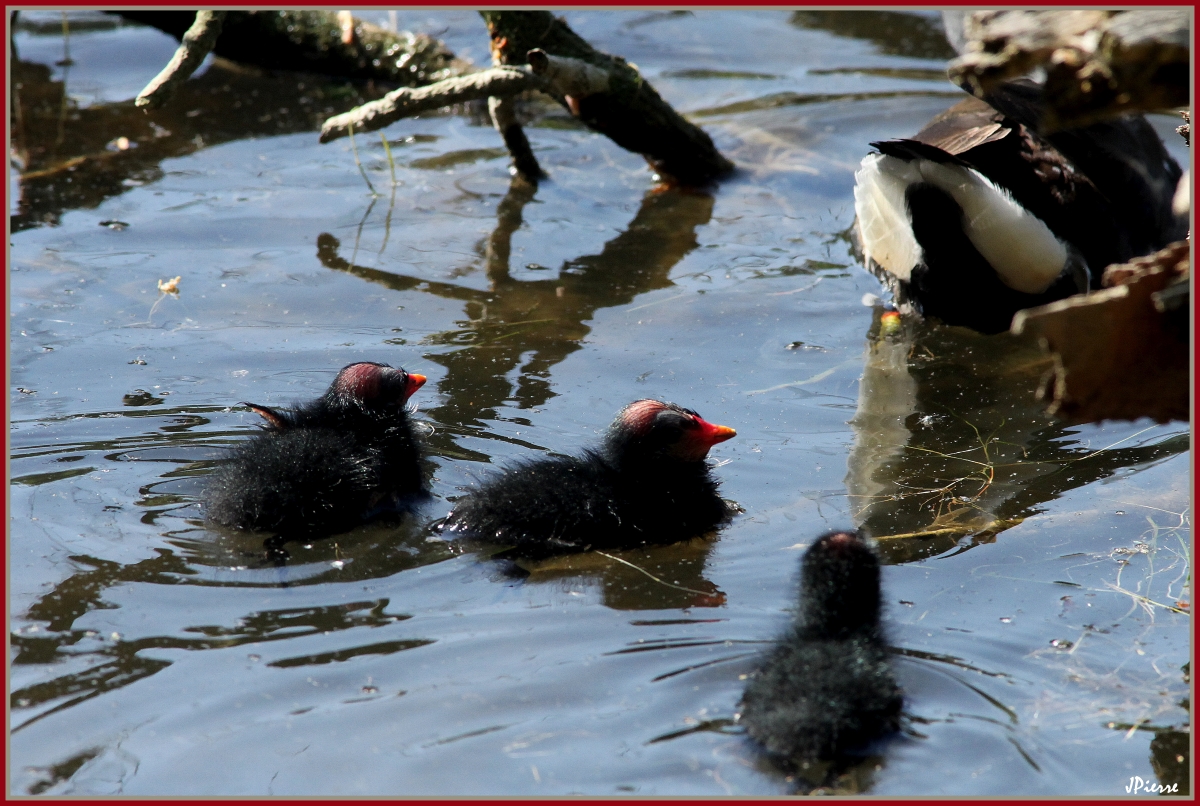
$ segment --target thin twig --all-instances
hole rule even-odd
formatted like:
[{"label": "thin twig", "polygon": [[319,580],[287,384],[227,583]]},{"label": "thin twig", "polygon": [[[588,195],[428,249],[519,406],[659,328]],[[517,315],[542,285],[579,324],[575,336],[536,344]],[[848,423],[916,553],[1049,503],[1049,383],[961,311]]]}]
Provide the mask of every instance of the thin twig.
[{"label": "thin twig", "polygon": [[872,537],[877,541],[914,538],[919,537],[928,537],[946,534],[985,534],[991,532],[999,532],[1023,522],[1023,518],[1013,518],[1011,519],[996,519],[982,527],[965,524],[912,532]]},{"label": "thin twig", "polygon": [[1066,461],[1073,462],[1083,461],[1111,449],[1124,442],[1126,442],[1148,431],[1158,427],[1157,425],[1152,425],[1107,446],[1084,456],[1072,459]]},{"label": "thin twig", "polygon": [[375,194],[372,199],[358,225],[356,233],[354,246],[350,261],[351,265],[355,264],[360,241],[364,225],[379,197],[379,194]]},{"label": "thin twig", "polygon": [[70,55],[69,46],[69,25],[66,11],[61,12],[64,51],[63,59],[57,62],[56,65],[66,67],[75,64]]},{"label": "thin twig", "polygon": [[948,459],[952,459],[978,465],[982,467],[991,467],[988,463],[953,455],[920,446],[908,445],[907,448],[911,450],[921,451],[925,452]]},{"label": "thin twig", "polygon": [[395,202],[397,184],[393,183],[391,190],[388,212],[385,219],[385,230],[383,240],[378,254],[382,256],[386,248],[390,235],[390,228]]},{"label": "thin twig", "polygon": [[843,368],[850,365],[860,363],[860,358],[856,357],[848,360],[811,377],[800,381],[785,383],[762,389],[746,391],[744,394],[749,395],[755,395],[795,386],[801,386],[821,381]]},{"label": "thin twig", "polygon": [[640,572],[656,582],[677,590],[696,594],[704,596],[713,596],[712,592],[701,591],[680,586],[668,583],[636,565],[618,557],[599,551],[594,552],[613,561],[621,563]]},{"label": "thin twig", "polygon": [[967,534],[976,531],[975,527],[963,525],[958,526],[912,532],[874,537],[873,539],[877,541],[900,539],[905,539],[917,537],[927,537],[945,534]]},{"label": "thin twig", "polygon": [[1123,588],[1118,585],[1105,581],[1104,584],[1115,592],[1121,593],[1131,597],[1135,602],[1143,607],[1148,613],[1152,613],[1151,605],[1159,607],[1177,613],[1190,616],[1192,614],[1187,610],[1155,601],[1144,595],[1138,594]]}]

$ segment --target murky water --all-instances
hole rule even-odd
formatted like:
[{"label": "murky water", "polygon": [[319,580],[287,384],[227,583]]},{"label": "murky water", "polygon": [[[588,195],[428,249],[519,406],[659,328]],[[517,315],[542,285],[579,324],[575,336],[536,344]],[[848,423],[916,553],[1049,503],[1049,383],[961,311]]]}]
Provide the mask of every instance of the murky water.
[{"label": "murky water", "polygon": [[[569,23],[597,46],[633,60],[666,98],[703,125],[741,170],[709,194],[656,191],[644,163],[547,106],[527,132],[551,179],[533,192],[510,184],[499,136],[471,115],[401,121],[385,131],[396,161],[395,186],[377,135],[356,142],[378,197],[369,194],[346,141],[317,145],[315,124],[359,99],[359,90],[289,73],[266,77],[214,62],[164,112],[148,119],[128,101],[172,53],[173,41],[153,30],[74,13],[68,66],[58,13],[29,14],[14,38],[14,163],[10,276],[10,775],[12,794],[759,794],[808,791],[761,759],[732,721],[746,674],[788,620],[800,550],[823,530],[859,524],[879,538],[897,675],[906,692],[905,730],[831,787],[873,794],[1121,794],[1133,776],[1189,789],[1188,688],[1190,569],[1189,433],[1186,424],[1056,427],[1033,397],[1046,362],[1031,345],[913,322],[886,338],[863,294],[881,292],[851,250],[852,174],[869,141],[909,133],[960,96],[941,76],[947,51],[934,17],[892,12],[568,12]],[[677,401],[740,433],[714,450],[725,494],[746,509],[715,540],[543,562],[523,581],[431,538],[429,526],[465,488],[505,461],[592,442],[622,404],[647,395]],[[255,432],[257,417],[237,402],[286,404],[318,395],[343,364],[381,360],[430,377],[415,399],[427,436],[434,501],[407,521],[295,547],[283,568],[259,560],[260,541],[205,529],[195,497],[223,448]],[[458,54],[486,60],[485,27],[471,12],[400,12],[400,25],[440,34]],[[1166,117],[1155,123],[1181,162],[1187,155]],[[160,296],[156,283],[178,276],[179,296]]]}]

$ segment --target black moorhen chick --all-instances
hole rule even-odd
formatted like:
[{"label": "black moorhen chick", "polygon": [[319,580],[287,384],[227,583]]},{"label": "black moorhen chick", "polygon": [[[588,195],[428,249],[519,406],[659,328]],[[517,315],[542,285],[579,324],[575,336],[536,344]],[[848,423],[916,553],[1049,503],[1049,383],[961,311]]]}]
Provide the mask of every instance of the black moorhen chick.
[{"label": "black moorhen chick", "polygon": [[797,621],[769,654],[763,667],[753,675],[743,695],[740,719],[750,736],[788,766],[802,766],[805,762],[835,759],[897,728],[903,697],[890,671],[881,623],[880,563],[873,549],[854,532],[832,532],[821,537],[807,550],[802,563],[800,605]]},{"label": "black moorhen chick", "polygon": [[555,554],[672,543],[707,533],[731,518],[730,506],[717,495],[718,484],[705,457],[712,446],[736,435],[734,429],[708,423],[695,412],[670,403],[646,399],[631,403],[616,416],[599,450],[585,450],[579,457],[556,457],[523,462],[490,479],[458,503],[442,526],[443,531],[487,542],[510,545],[503,556],[535,559]]},{"label": "black moorhen chick", "polygon": [[407,498],[424,492],[419,445],[405,408],[406,400],[425,383],[426,377],[384,364],[364,362],[343,367],[323,397],[291,410],[246,404],[266,420],[266,432],[233,449],[228,461],[216,471],[205,492],[206,517],[215,524],[242,530],[271,531],[286,539],[323,536],[348,530],[374,517],[401,509]]},{"label": "black moorhen chick", "polygon": [[1043,136],[1036,133],[1041,107],[1041,87],[1022,79],[1002,85],[984,101],[970,97],[936,117],[912,138],[871,143],[879,151],[863,158],[854,189],[858,239],[871,269],[894,291],[897,303],[949,323],[991,334],[1008,329],[1014,312],[1099,287],[1104,267],[1155,251],[1185,236],[1187,224],[1174,216],[1171,203],[1182,171],[1144,117],[1130,116]]}]

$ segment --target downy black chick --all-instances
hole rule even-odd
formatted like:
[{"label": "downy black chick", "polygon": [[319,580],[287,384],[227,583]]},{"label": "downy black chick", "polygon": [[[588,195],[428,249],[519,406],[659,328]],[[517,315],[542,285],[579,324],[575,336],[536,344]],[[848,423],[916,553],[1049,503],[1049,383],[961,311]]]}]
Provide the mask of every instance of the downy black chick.
[{"label": "downy black chick", "polygon": [[881,624],[880,564],[874,550],[854,532],[833,532],[820,537],[807,551],[802,561],[800,607],[795,623],[769,653],[763,666],[753,674],[743,694],[739,721],[755,741],[786,766],[797,767],[811,761],[836,759],[897,728],[903,698],[891,672]]},{"label": "downy black chick", "polygon": [[425,492],[420,465],[420,447],[405,407],[408,398],[425,383],[425,377],[383,364],[364,362],[343,367],[323,397],[293,409],[279,409],[245,403],[266,420],[266,431],[233,449],[228,459],[212,476],[204,495],[206,517],[213,523],[236,529],[273,532],[286,539],[324,536],[345,531],[384,513],[400,510],[408,500]]},{"label": "downy black chick", "polygon": [[601,446],[574,457],[557,457],[521,462],[490,479],[457,503],[441,528],[445,533],[513,547],[504,556],[538,558],[560,553],[626,548],[675,542],[704,534],[729,521],[732,511],[717,493],[718,484],[706,459],[709,448],[736,435],[734,429],[708,423],[693,411],[655,400],[640,400],[625,406],[611,425]]}]

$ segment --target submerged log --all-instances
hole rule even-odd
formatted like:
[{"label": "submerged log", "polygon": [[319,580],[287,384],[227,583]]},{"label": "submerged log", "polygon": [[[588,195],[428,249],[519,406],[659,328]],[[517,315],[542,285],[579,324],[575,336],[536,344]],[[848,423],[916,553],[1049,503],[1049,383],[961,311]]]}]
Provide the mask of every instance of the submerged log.
[{"label": "submerged log", "polygon": [[1042,125],[1045,131],[1083,126],[1119,115],[1177,108],[1190,103],[1190,18],[1186,8],[1119,11],[1081,10],[1027,11],[1020,10],[982,11],[968,15],[964,20],[965,52],[948,66],[951,79],[982,99],[997,85],[1042,67],[1046,72],[1045,89],[1046,108]]}]

